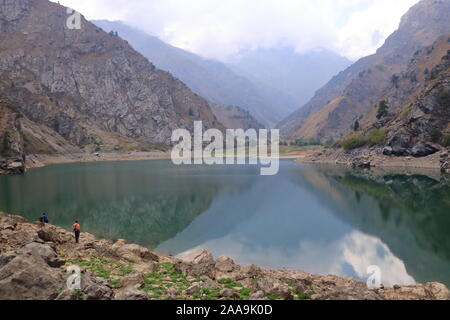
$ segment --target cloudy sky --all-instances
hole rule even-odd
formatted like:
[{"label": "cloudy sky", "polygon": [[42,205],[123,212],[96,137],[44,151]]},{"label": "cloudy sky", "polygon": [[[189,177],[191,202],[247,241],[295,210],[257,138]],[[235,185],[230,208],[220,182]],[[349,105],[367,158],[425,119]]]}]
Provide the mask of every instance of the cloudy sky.
[{"label": "cloudy sky", "polygon": [[97,19],[120,20],[154,35],[171,44],[207,57],[227,61],[237,56],[242,52],[260,47],[269,48],[282,44],[293,46],[300,52],[322,47],[332,50],[353,60],[373,53],[398,26],[402,15],[419,0],[243,0],[58,0],[63,4],[81,12],[87,19]]}]

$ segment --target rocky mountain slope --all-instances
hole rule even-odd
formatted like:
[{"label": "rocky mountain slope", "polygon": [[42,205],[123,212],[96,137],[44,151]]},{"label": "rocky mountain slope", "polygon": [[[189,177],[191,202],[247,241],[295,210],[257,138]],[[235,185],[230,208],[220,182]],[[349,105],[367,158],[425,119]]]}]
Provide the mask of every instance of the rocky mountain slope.
[{"label": "rocky mountain slope", "polygon": [[387,146],[382,152],[387,155],[404,156],[414,156],[418,157],[430,155],[440,150],[442,146],[446,147],[450,146],[450,33],[437,41],[431,46],[417,52],[416,57],[412,60],[408,69],[400,75],[398,84],[388,89],[385,95],[385,100],[392,111],[392,119],[388,116],[373,125],[382,128],[387,131]]},{"label": "rocky mountain slope", "polygon": [[298,106],[289,95],[266,85],[262,85],[235,72],[226,65],[218,61],[203,58],[190,52],[172,46],[151,35],[120,22],[116,21],[97,20],[92,22],[108,32],[112,31],[118,32],[119,36],[126,40],[138,51],[158,67],[171,73],[189,86],[193,91],[215,104],[238,106],[250,112],[258,121],[266,126],[274,125],[294,110]]},{"label": "rocky mountain slope", "polygon": [[228,129],[245,129],[243,130],[252,129],[261,129],[265,127],[255,119],[252,116],[249,112],[237,106],[225,105],[211,104],[211,108],[219,121]]},{"label": "rocky mountain slope", "polygon": [[416,51],[432,44],[437,38],[450,32],[450,0],[423,0],[409,10],[409,11],[402,19],[399,29],[390,36],[376,54],[362,59],[335,77],[325,86],[301,109],[283,121],[280,125],[284,134],[289,137],[318,138],[326,139],[330,137],[335,138],[341,138],[351,132],[353,123],[379,103],[386,87],[398,81],[398,74],[404,71]]},{"label": "rocky mountain slope", "polygon": [[[181,258],[167,257],[154,254],[147,249],[121,240],[113,241],[96,239],[93,235],[82,233],[80,244],[75,244],[71,232],[50,225],[32,224],[20,217],[7,215],[0,213],[0,300],[150,300],[172,299],[193,300],[310,300],[383,300],[450,300],[450,292],[444,285],[437,283],[369,290],[365,283],[349,278],[344,279],[336,276],[318,276],[299,271],[262,269],[255,265],[241,266],[234,263],[232,259],[224,256],[215,259],[208,251],[200,250],[188,253]],[[68,277],[72,277],[70,283],[77,283],[72,274],[66,271],[78,269],[81,273],[80,287],[76,289],[67,288]]]},{"label": "rocky mountain slope", "polygon": [[[450,147],[450,33],[439,38],[435,43],[416,52],[405,71],[398,74],[396,82],[385,88],[380,97],[382,102],[369,110],[366,114],[358,119],[358,129],[338,142],[333,148],[312,158],[316,161],[322,161],[329,157],[338,162],[351,164],[357,166],[369,166],[386,165],[386,162],[394,162],[393,157],[414,157],[418,161],[409,161],[426,167],[441,168],[443,172],[450,172],[450,162],[448,158],[448,147]],[[380,105],[386,108],[380,114]]]},{"label": "rocky mountain slope", "polygon": [[306,103],[314,96],[315,92],[327,83],[331,78],[351,65],[351,61],[345,58],[325,49],[320,49],[302,53],[296,52],[295,48],[287,46],[282,46],[270,49],[260,49],[246,53],[241,54],[240,58],[230,64],[232,69],[255,82],[264,84],[274,88],[290,96],[294,101],[296,106],[302,106]]},{"label": "rocky mountain slope", "polygon": [[[91,149],[117,150],[131,146],[138,148],[143,146],[150,147],[155,144],[169,144],[172,130],[178,128],[193,129],[193,120],[203,120],[204,127],[224,129],[212,112],[207,101],[195,94],[184,84],[168,73],[155,68],[148,60],[138,53],[125,41],[113,34],[108,34],[82,17],[81,29],[68,29],[66,22],[69,17],[65,7],[45,0],[21,0],[15,1],[1,0],[0,6],[0,97],[10,102],[21,118],[20,122],[25,122],[34,127],[30,132],[29,140],[46,140],[49,135],[54,137],[53,142],[45,143],[49,150],[57,149],[53,144],[68,145],[79,150],[87,146]],[[34,133],[41,130],[46,131],[44,136]],[[27,140],[15,138],[16,144]],[[11,136],[18,136],[18,129]],[[2,130],[1,135],[8,134]]]}]

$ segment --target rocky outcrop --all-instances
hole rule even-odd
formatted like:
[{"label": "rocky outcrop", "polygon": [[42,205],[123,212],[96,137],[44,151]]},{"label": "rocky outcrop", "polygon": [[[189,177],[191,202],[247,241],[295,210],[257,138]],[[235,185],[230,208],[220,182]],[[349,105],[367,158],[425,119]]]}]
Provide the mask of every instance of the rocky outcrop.
[{"label": "rocky outcrop", "polygon": [[440,164],[441,172],[443,173],[450,174],[450,160],[448,151],[446,151],[442,153],[440,157]]},{"label": "rocky outcrop", "polygon": [[25,155],[23,147],[23,143],[21,133],[20,114],[6,99],[0,99],[0,173],[12,173],[10,174],[23,173],[25,170]]},{"label": "rocky outcrop", "polygon": [[[91,234],[82,233],[80,244],[75,244],[71,234],[63,229],[49,225],[27,223],[22,217],[0,214],[0,300],[10,299],[51,300],[98,300],[199,299],[208,300],[223,299],[242,300],[246,299],[257,300],[277,299],[358,300],[404,299],[421,300],[450,299],[450,293],[444,285],[437,283],[420,284],[412,286],[399,286],[369,290],[365,283],[352,279],[329,275],[321,276],[293,270],[265,270],[254,265],[240,266],[228,257],[223,256],[215,259],[211,253],[201,249],[193,251],[180,258],[160,256],[152,253],[147,249],[123,241],[96,240]],[[80,285],[78,289],[67,288],[67,279],[73,275],[74,266],[78,267],[81,274]],[[135,259],[132,263],[130,257]]]},{"label": "rocky outcrop", "polygon": [[2,32],[0,39],[0,97],[8,98],[18,109],[24,120],[42,127],[53,136],[62,137],[53,144],[109,149],[120,148],[136,141],[142,144],[170,144],[172,130],[179,128],[193,129],[193,120],[202,120],[206,128],[223,128],[212,113],[207,101],[195,94],[183,83],[166,72],[156,69],[148,60],[138,53],[125,41],[113,34],[109,34],[82,18],[80,29],[69,29],[67,25],[68,15],[65,7],[46,0],[23,0],[17,1],[1,0],[0,5],[0,28]]}]

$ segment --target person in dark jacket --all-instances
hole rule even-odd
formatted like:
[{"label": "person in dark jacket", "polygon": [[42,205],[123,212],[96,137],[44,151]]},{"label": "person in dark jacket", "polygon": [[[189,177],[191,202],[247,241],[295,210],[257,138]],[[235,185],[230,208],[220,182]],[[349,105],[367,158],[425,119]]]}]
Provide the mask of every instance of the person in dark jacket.
[{"label": "person in dark jacket", "polygon": [[41,217],[40,216],[39,221],[42,223],[47,223],[45,224],[49,223],[48,215],[45,213],[43,213]]}]

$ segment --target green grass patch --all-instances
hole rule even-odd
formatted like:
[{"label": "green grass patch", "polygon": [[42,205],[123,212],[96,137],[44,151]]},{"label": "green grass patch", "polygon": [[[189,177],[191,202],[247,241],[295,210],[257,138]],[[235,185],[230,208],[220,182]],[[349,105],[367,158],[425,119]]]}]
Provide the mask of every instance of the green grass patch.
[{"label": "green grass patch", "polygon": [[114,276],[115,277],[122,277],[130,274],[134,272],[133,268],[135,264],[130,262],[128,265],[106,259],[93,255],[89,260],[85,259],[75,260],[77,259],[69,259],[67,264],[76,265],[86,268],[90,271],[96,276],[106,279],[110,279]]}]

